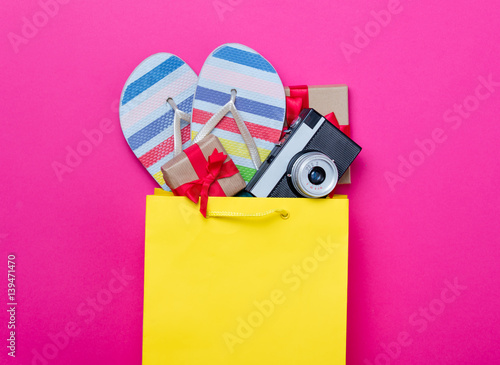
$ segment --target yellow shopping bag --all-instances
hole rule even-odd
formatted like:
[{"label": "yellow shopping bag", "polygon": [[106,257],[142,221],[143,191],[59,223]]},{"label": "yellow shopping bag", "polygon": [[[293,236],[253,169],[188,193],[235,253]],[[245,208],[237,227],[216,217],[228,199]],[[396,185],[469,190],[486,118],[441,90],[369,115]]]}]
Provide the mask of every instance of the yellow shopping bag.
[{"label": "yellow shopping bag", "polygon": [[143,354],[143,364],[200,365],[279,364],[318,365],[345,364],[347,288],[348,224],[348,199],[343,195],[332,199],[236,198],[210,198],[208,210],[211,217],[204,219],[194,204],[185,197],[168,196],[160,190],[153,196],[147,196]]}]

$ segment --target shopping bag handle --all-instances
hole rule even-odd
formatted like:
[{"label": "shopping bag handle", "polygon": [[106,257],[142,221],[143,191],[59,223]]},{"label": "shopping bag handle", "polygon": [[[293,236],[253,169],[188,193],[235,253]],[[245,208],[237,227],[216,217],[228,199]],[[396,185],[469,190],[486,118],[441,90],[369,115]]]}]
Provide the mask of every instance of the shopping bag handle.
[{"label": "shopping bag handle", "polygon": [[249,218],[257,217],[261,217],[269,215],[275,213],[279,214],[281,218],[285,220],[290,218],[290,214],[287,210],[283,209],[276,209],[270,210],[264,212],[248,213],[237,212],[227,211],[207,211],[207,218],[212,217],[251,217]]}]

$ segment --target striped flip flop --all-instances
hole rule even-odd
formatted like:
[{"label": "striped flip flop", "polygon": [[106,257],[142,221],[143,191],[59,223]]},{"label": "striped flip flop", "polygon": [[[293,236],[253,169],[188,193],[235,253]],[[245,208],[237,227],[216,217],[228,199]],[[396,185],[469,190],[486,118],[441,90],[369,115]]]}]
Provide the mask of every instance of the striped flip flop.
[{"label": "striped flip flop", "polygon": [[207,58],[198,78],[198,83],[193,104],[191,131],[191,136],[194,142],[201,140],[205,135],[212,133],[218,137],[226,150],[237,166],[246,182],[250,181],[262,161],[266,159],[275,144],[279,141],[285,118],[286,104],[284,88],[276,71],[268,61],[255,51],[243,45],[231,43],[220,46]]},{"label": "striped flip flop", "polygon": [[119,111],[122,130],[129,145],[134,153],[148,171],[164,190],[170,190],[164,182],[161,170],[161,166],[190,145],[190,119],[193,99],[198,78],[194,71],[179,57],[166,53],[158,53],[147,58],[134,70],[126,82],[122,92]]}]

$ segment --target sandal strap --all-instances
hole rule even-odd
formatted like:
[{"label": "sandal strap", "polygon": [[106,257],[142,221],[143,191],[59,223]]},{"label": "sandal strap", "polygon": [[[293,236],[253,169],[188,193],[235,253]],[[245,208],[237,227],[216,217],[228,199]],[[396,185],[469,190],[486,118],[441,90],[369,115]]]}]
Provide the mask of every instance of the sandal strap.
[{"label": "sandal strap", "polygon": [[174,156],[179,155],[182,151],[181,123],[181,118],[189,123],[191,122],[191,116],[187,113],[186,113],[179,109],[175,103],[172,98],[168,98],[167,103],[173,108],[174,112],[174,120],[173,124],[174,130],[173,137],[174,135]]},{"label": "sandal strap", "polygon": [[246,145],[253,163],[256,169],[259,169],[262,163],[260,157],[256,144],[248,129],[236,108],[235,104],[236,94],[236,90],[231,90],[231,99],[216,113],[209,119],[196,136],[193,141],[193,143],[197,143],[210,134],[222,119],[224,117],[230,112],[231,112],[241,135]]}]

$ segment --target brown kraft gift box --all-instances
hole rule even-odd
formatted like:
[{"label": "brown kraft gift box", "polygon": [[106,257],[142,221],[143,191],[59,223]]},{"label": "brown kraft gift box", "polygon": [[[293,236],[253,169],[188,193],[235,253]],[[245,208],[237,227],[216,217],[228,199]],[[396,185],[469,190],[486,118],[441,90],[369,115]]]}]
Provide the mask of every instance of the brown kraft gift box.
[{"label": "brown kraft gift box", "polygon": [[[339,84],[337,85],[323,85],[307,86],[309,98],[309,107],[314,109],[319,113],[324,116],[332,112],[335,114],[337,120],[341,126],[349,126],[348,99],[348,89],[347,85]],[[342,177],[339,182],[339,184],[350,184],[351,180],[350,167]],[[285,86],[285,92],[286,96],[290,96],[290,88]]]},{"label": "brown kraft gift box", "polygon": [[[199,177],[186,153],[186,151],[194,146],[190,146],[184,151],[163,165],[161,169],[166,183],[173,191],[182,185],[199,179]],[[246,187],[245,182],[240,173],[235,174],[235,175],[217,180],[225,194],[228,197],[233,196]],[[227,157],[227,153],[217,137],[213,135],[209,135],[201,141],[197,143],[205,158],[205,161],[208,161],[208,157],[213,153],[216,148],[218,152],[224,153]],[[225,159],[225,163],[231,160],[229,156]]]}]

